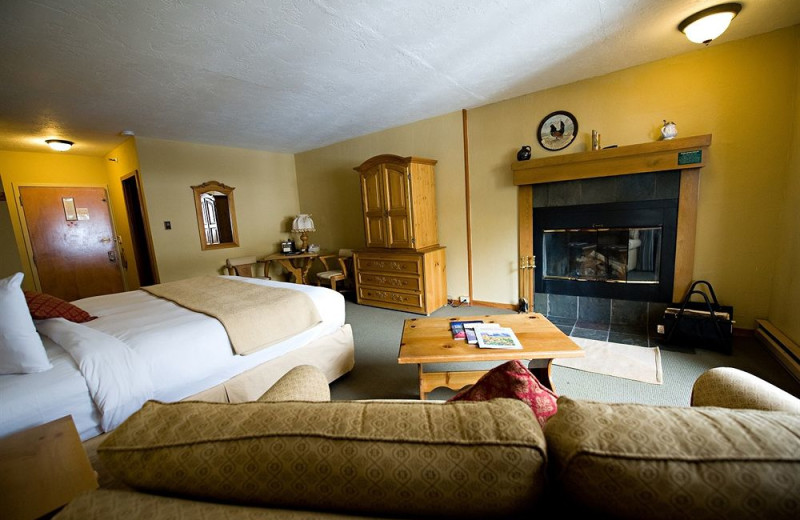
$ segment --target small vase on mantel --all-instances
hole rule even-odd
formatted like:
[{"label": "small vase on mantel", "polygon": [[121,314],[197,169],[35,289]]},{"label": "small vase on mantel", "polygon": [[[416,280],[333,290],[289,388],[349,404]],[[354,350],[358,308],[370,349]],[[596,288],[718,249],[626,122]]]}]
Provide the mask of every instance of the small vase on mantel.
[{"label": "small vase on mantel", "polygon": [[523,145],[519,151],[517,153],[517,159],[518,161],[522,161],[529,160],[531,157],[531,147],[528,145]]},{"label": "small vase on mantel", "polygon": [[674,122],[668,122],[665,120],[663,120],[663,125],[661,129],[661,135],[664,140],[669,140],[675,138],[677,135],[677,130],[676,126]]}]

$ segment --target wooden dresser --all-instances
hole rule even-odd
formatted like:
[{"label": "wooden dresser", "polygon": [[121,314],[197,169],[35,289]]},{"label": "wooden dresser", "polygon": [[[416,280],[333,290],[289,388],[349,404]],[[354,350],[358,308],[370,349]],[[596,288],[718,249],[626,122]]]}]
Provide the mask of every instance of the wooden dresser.
[{"label": "wooden dresser", "polygon": [[429,314],[447,303],[445,248],[438,244],[434,173],[435,160],[422,158],[379,155],[366,161],[355,169],[360,175],[366,248],[354,252],[354,266],[358,304],[368,305],[423,314]]}]

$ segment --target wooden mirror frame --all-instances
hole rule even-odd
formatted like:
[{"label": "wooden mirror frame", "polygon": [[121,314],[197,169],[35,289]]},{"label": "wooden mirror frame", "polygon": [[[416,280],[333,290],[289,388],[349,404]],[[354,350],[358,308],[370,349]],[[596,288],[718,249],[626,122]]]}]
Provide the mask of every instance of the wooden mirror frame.
[{"label": "wooden mirror frame", "polygon": [[[191,187],[194,193],[195,207],[201,246],[201,250],[208,250],[238,247],[239,243],[233,192],[235,188],[226,185],[217,181],[208,181],[200,185]],[[219,211],[215,213],[217,217],[217,228],[220,232],[220,242],[209,241],[207,233],[209,223],[206,218],[204,210],[204,200],[209,194],[214,196],[215,201],[226,200],[228,211],[220,216]]]}]

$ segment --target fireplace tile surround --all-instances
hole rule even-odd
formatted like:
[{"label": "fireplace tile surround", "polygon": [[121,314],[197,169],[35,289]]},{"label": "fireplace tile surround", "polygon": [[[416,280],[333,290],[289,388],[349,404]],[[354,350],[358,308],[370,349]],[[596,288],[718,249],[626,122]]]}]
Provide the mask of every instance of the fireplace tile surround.
[{"label": "fireplace tile surround", "polygon": [[710,135],[685,138],[626,146],[615,149],[575,153],[513,163],[514,184],[518,186],[519,220],[520,295],[533,302],[531,310],[545,315],[564,332],[573,336],[644,346],[659,345],[661,336],[656,334],[656,327],[669,303],[612,298],[534,292],[532,277],[525,275],[525,260],[535,254],[532,212],[536,208],[678,198],[678,248],[675,252],[676,262],[672,301],[679,300],[692,280],[698,175],[705,162],[711,141]]}]

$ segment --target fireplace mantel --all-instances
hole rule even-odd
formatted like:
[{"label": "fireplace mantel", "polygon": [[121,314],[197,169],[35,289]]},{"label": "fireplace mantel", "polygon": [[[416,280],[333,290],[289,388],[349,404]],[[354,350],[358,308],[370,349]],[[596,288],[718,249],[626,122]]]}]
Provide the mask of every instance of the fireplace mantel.
[{"label": "fireplace mantel", "polygon": [[681,176],[678,215],[678,224],[673,292],[673,301],[680,301],[692,282],[694,257],[699,179],[700,168],[704,166],[711,140],[711,134],[682,138],[534,159],[512,163],[513,181],[518,187],[518,202],[520,273],[519,292],[521,298],[526,298],[533,311],[533,276],[526,276],[526,269],[535,263],[535,254],[533,240],[533,191],[536,184],[623,175],[680,170]]},{"label": "fireplace mantel", "polygon": [[[525,185],[639,173],[700,168],[705,165],[706,151],[711,142],[711,134],[618,147],[521,161],[512,164],[514,185]],[[699,157],[691,153],[700,151]]]}]

